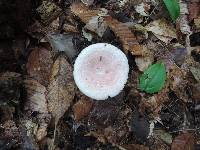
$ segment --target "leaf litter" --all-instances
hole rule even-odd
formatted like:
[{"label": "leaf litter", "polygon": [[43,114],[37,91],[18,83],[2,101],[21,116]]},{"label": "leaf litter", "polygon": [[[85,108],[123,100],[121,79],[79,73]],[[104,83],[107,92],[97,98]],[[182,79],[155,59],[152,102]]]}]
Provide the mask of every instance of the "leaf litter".
[{"label": "leaf litter", "polygon": [[[164,149],[198,149],[200,133],[199,103],[200,81],[200,55],[199,51],[200,21],[199,0],[189,1],[165,1],[125,0],[121,1],[115,0],[104,1],[94,0],[89,1],[81,0],[46,1],[38,0],[33,2],[27,1],[25,6],[23,2],[18,0],[12,4],[3,0],[0,4],[0,10],[9,10],[14,13],[0,13],[0,60],[1,64],[0,71],[0,126],[1,130],[0,143],[1,149],[31,149],[35,150],[52,149],[134,149],[142,150],[153,149],[157,150]],[[102,101],[96,101],[85,96],[76,87],[73,77],[73,64],[82,49],[94,43],[110,43],[121,49],[127,56],[130,68],[129,77],[124,89],[115,97]],[[165,68],[148,71],[148,68],[160,61]],[[148,81],[145,77],[145,88],[141,88],[140,77],[145,73],[149,76]]]}]

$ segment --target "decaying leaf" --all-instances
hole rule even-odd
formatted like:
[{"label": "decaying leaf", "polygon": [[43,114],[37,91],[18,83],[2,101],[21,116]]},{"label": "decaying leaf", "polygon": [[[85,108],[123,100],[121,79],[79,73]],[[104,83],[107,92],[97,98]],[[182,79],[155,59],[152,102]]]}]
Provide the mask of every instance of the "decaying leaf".
[{"label": "decaying leaf", "polygon": [[[39,147],[35,140],[33,135],[29,134],[29,129],[27,129],[26,125],[27,121],[26,123],[27,120],[22,120],[21,118],[19,125],[19,130],[21,134],[22,141],[21,145],[21,149],[25,150],[29,149],[30,150],[39,150]],[[28,122],[30,122],[29,120]]]},{"label": "decaying leaf", "polygon": [[107,25],[104,20],[103,17],[99,16],[95,16],[93,17],[92,17],[90,21],[86,24],[85,28],[96,33],[97,33],[98,36],[102,37],[105,32],[107,28]]},{"label": "decaying leaf", "polygon": [[115,19],[111,18],[113,17],[108,16],[106,17],[104,17],[106,22],[111,29],[120,40],[122,42],[125,53],[127,53],[129,51],[132,53],[130,54],[137,55],[143,55],[143,50],[142,52],[143,48],[142,47],[138,42],[136,38],[129,28],[124,24]]},{"label": "decaying leaf", "polygon": [[87,97],[83,95],[79,101],[73,106],[74,118],[77,122],[78,121],[87,116],[91,110],[93,105],[93,101]]},{"label": "decaying leaf", "polygon": [[58,6],[51,2],[45,1],[43,1],[41,5],[37,8],[37,12],[39,13],[41,20],[42,23],[45,24],[45,25],[50,23],[55,19],[61,14],[61,10]]},{"label": "decaying leaf", "polygon": [[93,4],[94,0],[81,0],[85,5],[89,6]]},{"label": "decaying leaf", "polygon": [[47,107],[46,92],[47,92],[45,87],[35,80],[31,80],[31,79],[29,80],[25,80],[24,83],[27,95],[27,101],[25,105],[25,110],[30,110],[32,114],[33,111],[34,112],[38,112],[42,114],[43,113],[48,113]]},{"label": "decaying leaf", "polygon": [[50,120],[50,116],[48,112],[47,105],[46,94],[47,92],[45,87],[35,80],[30,79],[26,80],[25,79],[24,83],[26,91],[27,96],[27,100],[24,107],[25,112],[27,112],[27,116],[29,117],[34,113],[38,114],[36,116],[38,126],[37,131],[35,134],[37,140],[39,141],[46,136],[47,132],[47,127]]},{"label": "decaying leaf", "polygon": [[174,65],[175,66],[172,66],[170,71],[168,75],[169,85],[170,89],[181,99],[186,102],[187,102],[188,98],[188,96],[186,92],[186,88],[188,84],[188,81],[186,79],[186,72],[185,72],[178,67]]},{"label": "decaying leaf", "polygon": [[48,98],[48,107],[49,111],[52,115],[55,120],[55,124],[57,124],[59,120],[69,108],[72,101],[74,97],[75,93],[75,86],[72,74],[72,68],[70,64],[66,60],[64,55],[60,55],[56,60],[54,63],[51,71],[50,82],[48,89],[47,100]]},{"label": "decaying leaf", "polygon": [[136,13],[137,11],[140,15],[145,16],[149,16],[149,12],[148,12],[150,9],[150,5],[148,5],[148,4],[143,2],[143,3],[140,4],[136,6],[135,7]]},{"label": "decaying leaf", "polygon": [[[101,15],[106,23],[111,29],[119,39],[122,42],[125,53],[126,53],[129,51],[134,55],[142,55],[142,49],[141,45],[139,45],[136,38],[129,28],[124,24],[115,19],[108,15]],[[73,3],[71,7],[71,11],[77,16],[85,23],[87,24],[92,18],[99,15],[99,14],[103,14],[101,10],[92,10],[85,6],[79,3]]]},{"label": "decaying leaf", "polygon": [[90,9],[84,5],[80,3],[73,3],[71,6],[71,10],[74,14],[75,15],[79,17],[85,24],[89,22],[90,21],[92,17],[97,16],[99,16],[97,15],[101,13],[101,11],[99,10],[94,10]]},{"label": "decaying leaf", "polygon": [[190,21],[196,18],[200,15],[200,7],[199,9],[200,2],[190,2],[188,6],[189,8],[188,7],[189,11],[189,17]]},{"label": "decaying leaf", "polygon": [[172,142],[172,135],[167,132],[163,130],[154,130],[153,132],[154,136],[156,136],[161,139],[168,144],[171,144]]},{"label": "decaying leaf", "polygon": [[185,133],[181,134],[176,137],[175,138],[172,143],[171,148],[171,150],[194,150],[195,148],[195,138],[194,134],[190,133]]},{"label": "decaying leaf", "polygon": [[191,71],[195,79],[200,83],[200,65],[194,67],[190,67],[190,71]]},{"label": "decaying leaf", "polygon": [[180,0],[180,17],[178,18],[181,18],[177,20],[177,27],[181,29],[179,30],[184,34],[191,34],[192,32],[189,24],[188,15],[189,11],[188,13],[188,6],[187,2],[186,2],[182,0]]},{"label": "decaying leaf", "polygon": [[51,52],[48,50],[44,48],[34,48],[28,58],[28,61],[26,65],[27,73],[28,71],[29,76],[33,78],[43,85],[46,86],[48,86],[49,80],[50,70],[53,62]]},{"label": "decaying leaf", "polygon": [[160,20],[156,20],[150,23],[146,26],[146,29],[154,34],[157,38],[166,43],[168,43],[173,39],[177,39],[176,31],[167,21],[163,19],[158,19]]},{"label": "decaying leaf", "polygon": [[141,57],[136,57],[135,59],[136,65],[137,65],[139,70],[142,71],[146,70],[153,62],[154,60],[154,56],[153,58],[152,52],[151,54],[145,46],[143,46],[143,50],[146,51],[147,51],[145,56]]},{"label": "decaying leaf", "polygon": [[73,34],[47,34],[46,39],[47,37],[47,39],[51,45],[52,49],[56,52],[65,52],[65,53],[68,57],[70,60],[74,60],[73,59],[77,54],[78,53],[74,46],[73,42],[73,38],[77,35]]}]

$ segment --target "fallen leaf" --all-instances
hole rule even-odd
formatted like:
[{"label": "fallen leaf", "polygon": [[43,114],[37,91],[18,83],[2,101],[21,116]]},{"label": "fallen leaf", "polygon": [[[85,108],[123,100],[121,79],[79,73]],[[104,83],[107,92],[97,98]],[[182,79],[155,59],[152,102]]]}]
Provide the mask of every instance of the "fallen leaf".
[{"label": "fallen leaf", "polygon": [[194,150],[195,148],[195,139],[194,134],[190,133],[183,133],[181,134],[176,137],[175,138],[172,143],[171,148],[171,150]]},{"label": "fallen leaf", "polygon": [[199,9],[200,2],[190,2],[188,6],[189,8],[188,7],[189,13],[189,20],[191,21],[196,18],[200,15],[200,7]]},{"label": "fallen leaf", "polygon": [[125,53],[127,53],[129,50],[131,54],[136,55],[143,55],[143,50],[142,52],[143,48],[142,47],[138,42],[135,36],[129,28],[124,24],[115,19],[113,19],[113,18],[109,16],[106,16],[104,17],[106,22],[111,29],[119,39],[122,43]]},{"label": "fallen leaf", "polygon": [[85,6],[79,3],[73,3],[71,7],[71,11],[77,16],[85,23],[87,24],[92,18],[99,15],[103,17],[105,22],[111,29],[119,39],[122,42],[125,53],[128,53],[129,50],[133,55],[142,55],[142,47],[138,42],[136,38],[129,28],[124,24],[115,19],[114,20],[111,16],[102,14],[102,11],[99,9],[92,10]]},{"label": "fallen leaf", "polygon": [[173,39],[177,39],[176,31],[173,26],[172,26],[164,19],[158,19],[160,20],[156,20],[150,23],[146,26],[146,29],[154,34],[157,38],[166,43],[168,43]]},{"label": "fallen leaf", "polygon": [[35,80],[29,79],[30,80],[25,80],[24,83],[26,91],[27,96],[27,100],[25,104],[24,109],[27,114],[26,115],[30,117],[31,117],[33,113],[34,113],[38,114],[36,115],[37,123],[40,126],[37,128],[37,132],[35,134],[37,140],[39,141],[43,139],[47,134],[47,130],[48,124],[50,121],[50,116],[47,107],[47,103],[46,94],[47,92],[45,87]]},{"label": "fallen leaf", "polygon": [[80,121],[81,119],[85,117],[89,114],[91,110],[93,105],[93,101],[87,97],[86,96],[82,96],[80,100],[73,106],[74,118],[76,121]]},{"label": "fallen leaf", "polygon": [[200,65],[194,67],[190,67],[190,70],[196,80],[200,83]]},{"label": "fallen leaf", "polygon": [[53,62],[51,52],[44,48],[34,48],[28,58],[28,61],[26,65],[27,73],[28,71],[29,76],[36,80],[43,85],[47,87],[49,83],[49,80],[50,70]]},{"label": "fallen leaf", "polygon": [[94,0],[81,0],[82,2],[83,3],[88,6],[92,5],[94,2]]},{"label": "fallen leaf", "polygon": [[82,31],[82,33],[84,37],[85,38],[89,41],[91,42],[93,38],[93,35],[92,34],[88,32],[83,28]]},{"label": "fallen leaf", "polygon": [[46,25],[50,23],[54,20],[61,14],[61,10],[58,6],[53,3],[54,2],[43,1],[41,5],[36,9],[37,13],[40,15],[41,21],[42,23]]},{"label": "fallen leaf", "polygon": [[[147,49],[145,46],[143,46],[143,50],[148,52],[146,53],[150,53],[148,54],[147,54],[142,57],[136,57],[135,59],[136,65],[137,65],[139,70],[142,71],[146,70],[149,66],[153,63],[154,59],[153,55],[148,51],[147,50]],[[145,50],[144,49],[146,49],[146,50]]]},{"label": "fallen leaf", "polygon": [[69,32],[74,33],[79,33],[78,29],[74,26],[66,23],[63,25],[63,30],[67,33],[71,33]]},{"label": "fallen leaf", "polygon": [[22,141],[21,145],[21,149],[26,150],[28,149],[33,150],[39,150],[39,147],[34,138],[32,134],[31,136],[29,133],[29,131],[26,127],[26,122],[27,120],[20,119],[20,121],[18,125],[19,126],[19,130],[21,134]]},{"label": "fallen leaf", "polygon": [[192,33],[191,28],[189,24],[188,15],[189,14],[188,9],[188,3],[184,1],[181,0],[180,3],[180,15],[179,19],[177,19],[176,24],[177,26],[177,30],[179,27],[180,31],[184,34],[188,34],[187,35]]},{"label": "fallen leaf", "polygon": [[52,67],[50,79],[50,83],[48,87],[48,92],[47,96],[48,102],[48,107],[49,111],[52,115],[55,120],[55,125],[57,124],[59,120],[64,114],[68,109],[70,106],[75,94],[75,86],[73,78],[72,68],[70,64],[66,60],[64,55],[60,55],[56,60],[53,65]]},{"label": "fallen leaf", "polygon": [[149,16],[149,12],[148,12],[150,9],[150,5],[148,5],[148,4],[143,2],[143,3],[138,4],[140,5],[135,6],[135,8],[136,12],[143,16]]},{"label": "fallen leaf", "polygon": [[73,42],[73,38],[75,37],[79,37],[72,33],[68,33],[70,34],[47,34],[46,39],[47,37],[47,39],[51,45],[52,49],[56,52],[65,52],[65,53],[71,61],[72,61],[77,54],[78,53],[74,46]]},{"label": "fallen leaf", "polygon": [[170,69],[170,71],[168,75],[169,84],[169,88],[177,95],[177,97],[185,102],[188,102],[186,101],[190,98],[188,98],[188,94],[186,92],[186,88],[188,85],[188,81],[186,79],[186,72],[175,65],[173,65]]},{"label": "fallen leaf", "polygon": [[172,142],[172,135],[169,133],[163,130],[154,130],[153,133],[154,136],[156,136],[161,139],[168,144],[171,144]]},{"label": "fallen leaf", "polygon": [[103,17],[99,16],[95,16],[93,17],[92,17],[90,21],[85,25],[85,28],[96,33],[97,33],[98,36],[102,37],[105,32],[107,28],[107,25],[104,21]]},{"label": "fallen leaf", "polygon": [[90,21],[92,17],[97,16],[102,12],[99,10],[87,9],[89,8],[84,5],[80,3],[74,3],[71,5],[71,9],[72,13],[75,13],[73,14],[77,16],[86,24]]}]

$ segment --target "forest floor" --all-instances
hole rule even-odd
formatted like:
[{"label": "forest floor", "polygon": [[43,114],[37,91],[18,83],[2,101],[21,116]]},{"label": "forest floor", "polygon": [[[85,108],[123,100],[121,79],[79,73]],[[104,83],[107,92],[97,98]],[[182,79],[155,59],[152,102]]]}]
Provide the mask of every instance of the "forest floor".
[{"label": "forest floor", "polygon": [[[99,150],[187,150],[200,149],[200,19],[200,0],[179,0],[178,4],[175,0],[50,0],[7,0],[0,0],[0,7],[0,126],[0,150]],[[117,96],[100,101],[89,98],[80,92],[73,79],[73,65],[79,53],[88,46],[96,43],[109,43],[121,49],[127,56],[129,64],[129,73],[128,80],[124,88]],[[149,67],[163,62],[165,71],[157,70],[149,71]],[[141,89],[141,76],[146,73],[151,78],[145,79],[145,89]],[[155,91],[148,90],[156,87]],[[161,76],[163,80],[158,80]]]}]

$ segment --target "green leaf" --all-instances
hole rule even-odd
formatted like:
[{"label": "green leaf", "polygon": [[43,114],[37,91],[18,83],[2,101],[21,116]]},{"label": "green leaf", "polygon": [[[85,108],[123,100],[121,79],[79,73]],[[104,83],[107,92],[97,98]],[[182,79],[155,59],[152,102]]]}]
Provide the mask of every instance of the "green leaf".
[{"label": "green leaf", "polygon": [[151,65],[147,70],[146,69],[142,75],[141,74],[139,81],[140,79],[140,88],[141,90],[151,94],[154,93],[155,93],[161,90],[164,86],[166,78],[166,72],[165,65],[162,63],[158,63]]},{"label": "green leaf", "polygon": [[180,8],[179,4],[177,0],[163,0],[169,12],[171,19],[174,21],[179,17],[180,13]]}]

